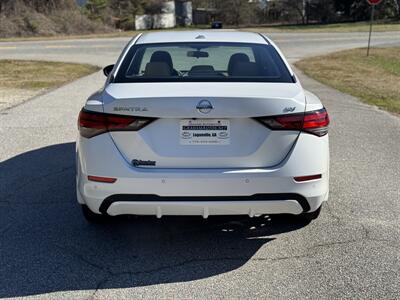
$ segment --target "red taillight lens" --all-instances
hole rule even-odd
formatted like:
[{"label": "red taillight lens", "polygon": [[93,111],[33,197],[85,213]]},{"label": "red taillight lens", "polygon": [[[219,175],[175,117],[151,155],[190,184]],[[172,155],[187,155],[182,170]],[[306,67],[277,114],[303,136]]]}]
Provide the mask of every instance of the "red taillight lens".
[{"label": "red taillight lens", "polygon": [[302,114],[295,114],[291,115],[287,115],[277,116],[269,118],[267,118],[264,122],[267,126],[268,124],[271,129],[292,130],[301,130],[303,122],[303,119],[304,115]]},{"label": "red taillight lens", "polygon": [[89,111],[82,109],[79,115],[78,126],[80,133],[83,137],[90,138],[103,133],[110,131],[135,131],[139,130],[154,120],[154,118],[149,118],[129,116],[108,114]]},{"label": "red taillight lens", "polygon": [[308,132],[314,134],[318,136],[323,136],[327,134],[328,132],[328,126],[330,122],[328,113],[327,112],[325,108],[319,110],[308,112],[305,113],[304,118],[303,126],[302,127],[303,131]]},{"label": "red taillight lens", "polygon": [[327,112],[325,108],[322,109],[298,114],[281,115],[277,116],[255,118],[260,122],[265,125],[269,128],[273,130],[299,130],[313,134],[318,136],[322,136],[328,134],[329,117]]},{"label": "red taillight lens", "polygon": [[105,177],[95,176],[89,175],[88,178],[89,181],[92,181],[104,183],[114,183],[118,180],[115,178]]},{"label": "red taillight lens", "polygon": [[294,180],[297,182],[303,182],[313,180],[320,179],[322,178],[322,174],[317,174],[315,175],[302,176],[294,177]]}]

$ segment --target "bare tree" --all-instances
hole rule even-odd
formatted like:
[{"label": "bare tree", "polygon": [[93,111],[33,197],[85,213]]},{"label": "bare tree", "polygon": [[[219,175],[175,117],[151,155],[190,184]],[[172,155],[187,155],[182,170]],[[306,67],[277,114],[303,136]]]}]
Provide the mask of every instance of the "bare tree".
[{"label": "bare tree", "polygon": [[399,19],[400,21],[400,0],[393,0],[394,2],[395,7],[397,12],[397,19]]},{"label": "bare tree", "polygon": [[144,3],[143,7],[146,14],[150,14],[152,15],[161,13],[162,7],[163,9],[163,2],[165,1],[159,0],[149,0]]},{"label": "bare tree", "polygon": [[221,0],[216,2],[216,8],[220,10],[220,16],[223,22],[224,22],[238,26],[243,23],[247,21],[247,17],[249,16],[249,12],[250,8],[248,0]]},{"label": "bare tree", "polygon": [[286,7],[295,11],[297,15],[301,18],[301,23],[304,24],[308,23],[308,1],[306,0],[284,0],[284,3]]}]

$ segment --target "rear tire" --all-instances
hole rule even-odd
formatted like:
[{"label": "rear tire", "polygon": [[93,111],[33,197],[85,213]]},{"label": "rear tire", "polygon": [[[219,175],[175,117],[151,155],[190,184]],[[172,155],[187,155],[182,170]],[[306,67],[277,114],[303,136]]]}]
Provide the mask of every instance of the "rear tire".
[{"label": "rear tire", "polygon": [[299,215],[298,216],[299,219],[303,221],[310,222],[318,218],[320,214],[322,208],[322,204],[318,209],[312,212],[307,213],[303,213]]},{"label": "rear tire", "polygon": [[87,205],[81,205],[83,215],[87,222],[97,224],[106,222],[108,220],[108,216],[107,216],[100,214],[95,213],[92,211],[90,209]]}]

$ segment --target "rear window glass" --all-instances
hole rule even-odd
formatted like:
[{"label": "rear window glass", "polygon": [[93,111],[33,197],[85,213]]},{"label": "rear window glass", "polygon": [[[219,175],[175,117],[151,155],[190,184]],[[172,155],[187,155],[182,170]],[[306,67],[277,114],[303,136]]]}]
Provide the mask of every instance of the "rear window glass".
[{"label": "rear window glass", "polygon": [[131,82],[163,82],[200,81],[241,81],[282,82],[293,82],[289,72],[279,55],[273,47],[269,45],[237,43],[212,43],[199,42],[195,43],[179,43],[141,44],[132,46],[125,57],[117,74],[114,82],[118,83]]}]

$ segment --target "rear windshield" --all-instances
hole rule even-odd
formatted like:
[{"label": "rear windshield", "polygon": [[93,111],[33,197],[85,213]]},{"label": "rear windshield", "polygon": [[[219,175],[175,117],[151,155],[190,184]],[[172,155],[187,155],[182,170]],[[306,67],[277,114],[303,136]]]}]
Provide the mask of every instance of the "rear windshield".
[{"label": "rear windshield", "polygon": [[173,43],[141,44],[132,46],[123,61],[114,81],[115,83],[138,82],[179,82],[192,81],[213,82],[217,81],[230,82],[240,81],[251,82],[293,82],[292,78],[280,56],[272,46],[259,44],[235,43],[217,43],[198,42],[194,43]]}]

